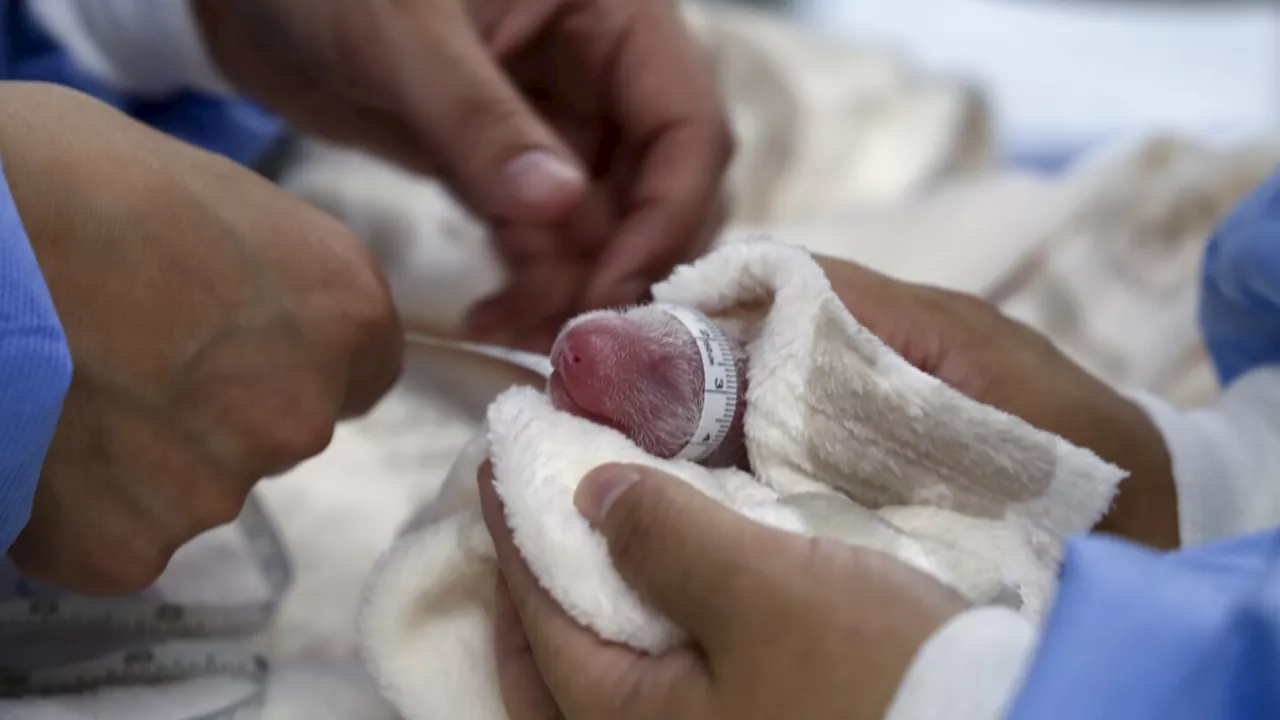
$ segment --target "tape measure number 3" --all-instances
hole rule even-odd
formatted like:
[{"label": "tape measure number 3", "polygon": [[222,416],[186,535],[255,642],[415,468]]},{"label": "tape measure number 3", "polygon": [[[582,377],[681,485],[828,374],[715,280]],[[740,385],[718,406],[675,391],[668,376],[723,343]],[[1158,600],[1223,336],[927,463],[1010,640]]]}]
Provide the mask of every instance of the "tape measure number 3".
[{"label": "tape measure number 3", "polygon": [[692,437],[677,457],[695,462],[703,461],[719,448],[727,436],[738,408],[739,379],[731,342],[717,326],[705,315],[686,307],[668,304],[660,304],[656,306],[682,323],[690,332],[696,341],[703,367],[704,385],[700,421]]}]

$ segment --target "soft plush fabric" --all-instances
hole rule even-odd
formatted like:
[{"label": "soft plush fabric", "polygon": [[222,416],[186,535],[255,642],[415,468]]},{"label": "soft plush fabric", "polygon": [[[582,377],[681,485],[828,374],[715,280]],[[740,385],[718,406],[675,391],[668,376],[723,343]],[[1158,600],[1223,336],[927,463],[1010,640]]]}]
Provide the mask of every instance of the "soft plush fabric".
[{"label": "soft plush fabric", "polygon": [[908,364],[850,316],[807,251],[764,239],[731,244],[678,271],[652,290],[657,301],[691,306],[707,314],[748,347],[748,384],[745,429],[753,473],[650,457],[618,432],[556,410],[541,391],[527,386],[504,391],[489,407],[486,433],[464,449],[438,499],[422,509],[374,572],[361,622],[364,654],[385,695],[410,720],[447,716],[461,720],[503,718],[489,636],[495,571],[491,541],[479,515],[474,473],[486,455],[494,461],[495,481],[515,538],[535,575],[570,614],[603,637],[649,652],[661,652],[686,638],[681,630],[644,603],[614,571],[603,540],[577,513],[571,497],[583,474],[605,462],[645,463],[680,477],[715,499],[757,521],[803,535],[830,537],[888,552],[951,584],[978,602],[1010,601],[1029,617],[1037,618],[1051,589],[1063,541],[1068,535],[1088,530],[1102,516],[1123,473],[1090,453],[965,396]]}]

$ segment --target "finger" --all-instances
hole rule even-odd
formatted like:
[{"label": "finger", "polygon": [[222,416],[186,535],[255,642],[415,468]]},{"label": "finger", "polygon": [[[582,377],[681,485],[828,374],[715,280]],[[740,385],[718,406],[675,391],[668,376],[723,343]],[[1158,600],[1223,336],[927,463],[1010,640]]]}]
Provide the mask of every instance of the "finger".
[{"label": "finger", "polygon": [[797,539],[744,518],[678,479],[644,466],[605,465],[590,473],[578,487],[575,500],[581,513],[606,537],[615,565],[625,580],[660,611],[695,636],[713,660],[736,641],[735,634],[768,613],[757,601],[772,568],[789,566],[788,562],[770,561],[781,553],[790,552]]},{"label": "finger", "polygon": [[407,16],[387,19],[397,27],[387,52],[399,62],[388,63],[400,73],[393,84],[407,122],[418,129],[441,163],[444,173],[472,208],[487,217],[534,223],[555,221],[577,205],[587,187],[586,173],[570,150],[533,111],[486,49],[460,4],[448,2],[398,3]]},{"label": "finger", "polygon": [[576,255],[582,257],[597,257],[602,249],[617,230],[618,220],[614,202],[607,189],[598,185],[593,185],[586,195],[583,201],[563,222],[560,236],[561,252],[567,255]]},{"label": "finger", "polygon": [[[249,84],[244,89],[270,110],[286,117],[298,127],[337,143],[360,148],[416,172],[433,176],[437,169],[421,139],[396,116],[367,102],[360,102],[347,94],[336,92],[329,86],[334,80],[330,77],[316,79],[310,74],[292,66],[254,60],[255,54],[246,52],[220,53],[219,62],[226,64],[225,71]],[[219,35],[224,41],[229,38],[244,40],[242,27],[224,29]]]},{"label": "finger", "polygon": [[405,342],[405,337],[398,313],[393,313],[394,320],[389,323],[391,330],[369,340],[353,358],[349,366],[347,387],[339,411],[339,419],[348,419],[363,416],[373,409],[392,389],[399,380],[403,369]]},{"label": "finger", "polygon": [[547,324],[567,319],[576,305],[582,281],[589,269],[583,262],[557,257],[524,263],[512,269],[512,277],[505,288],[496,295],[480,302],[469,312],[465,321],[468,337],[477,341],[512,343]]},{"label": "finger", "polygon": [[618,211],[624,222],[616,238],[604,252],[587,289],[586,302],[599,307],[634,302],[635,291],[664,277],[674,265],[687,259],[697,247],[720,192],[722,176],[732,154],[732,141],[711,72],[673,8],[666,3],[649,3],[637,7],[629,16],[629,32],[619,33],[615,74],[609,84],[614,90],[613,105],[627,144],[641,152]]},{"label": "finger", "polygon": [[506,57],[525,45],[544,27],[560,8],[561,2],[513,2],[509,0],[471,0],[471,16],[486,46],[493,55],[500,58]]},{"label": "finger", "polygon": [[[950,336],[964,319],[955,313],[956,309],[978,301],[972,298],[926,286],[900,281],[859,264],[824,256],[815,256],[815,260],[824,271],[836,295],[857,320],[912,365],[929,374],[937,374],[954,343]],[[949,382],[954,378],[942,377]]]},{"label": "finger", "polygon": [[494,541],[499,567],[543,680],[566,717],[665,718],[684,720],[708,715],[692,711],[710,707],[710,681],[690,651],[678,650],[655,659],[603,640],[575,622],[537,582],[516,547],[493,483],[491,464],[487,462],[480,468],[478,479],[483,517]]},{"label": "finger", "polygon": [[896,286],[907,286],[907,284],[893,279],[858,263],[822,255],[814,254],[813,259],[822,269],[836,293],[855,315],[860,311],[874,314],[881,305],[886,294],[892,294],[897,292]]},{"label": "finger", "polygon": [[493,487],[492,466],[488,461],[478,471],[482,514],[494,542],[499,567],[533,654],[538,661],[547,685],[555,692],[573,682],[581,667],[589,667],[601,654],[621,649],[611,648],[568,616],[534,578],[515,545],[500,500]]},{"label": "finger", "polygon": [[[370,248],[334,217],[276,189],[280,199],[289,203],[299,212],[288,214],[277,211],[278,231],[284,233],[300,233],[315,239],[319,247],[312,257],[314,262],[327,264],[332,270],[327,277],[323,302],[336,304],[325,317],[339,317],[342,321],[311,325],[309,331],[332,351],[327,354],[345,380],[336,415],[341,419],[364,414],[383,398],[399,378],[403,361],[404,335],[400,317],[394,305],[389,286],[376,257]],[[326,419],[326,427],[313,430],[321,444],[318,448],[300,448],[295,457],[286,456],[273,467],[265,468],[268,474],[276,474],[324,449],[332,432],[331,419],[313,411],[311,417]],[[284,337],[292,328],[271,326],[240,335],[244,352],[256,347],[270,347],[274,336]],[[257,435],[268,438],[273,436],[272,428],[265,428]],[[317,313],[324,312],[319,301],[312,306]],[[299,360],[309,360],[302,351]]]},{"label": "finger", "polygon": [[506,584],[499,574],[495,589],[494,647],[500,687],[505,707],[512,720],[557,720],[560,715],[555,699],[543,680],[536,664],[529,642]]},{"label": "finger", "polygon": [[528,261],[539,260],[561,254],[558,229],[552,226],[505,223],[493,228],[493,242],[495,247],[506,262],[513,265]]}]

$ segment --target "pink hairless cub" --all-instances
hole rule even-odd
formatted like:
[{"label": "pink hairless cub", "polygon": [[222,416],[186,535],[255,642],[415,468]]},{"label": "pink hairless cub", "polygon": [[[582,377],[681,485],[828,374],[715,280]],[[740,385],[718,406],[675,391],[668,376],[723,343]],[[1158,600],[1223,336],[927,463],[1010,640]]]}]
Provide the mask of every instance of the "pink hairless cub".
[{"label": "pink hairless cub", "polygon": [[[705,364],[712,351],[704,335],[701,343],[687,324],[661,306],[642,306],[620,311],[601,311],[585,314],[567,323],[556,340],[551,351],[552,373],[547,390],[555,408],[621,431],[647,453],[664,458],[679,456],[707,426],[703,422],[704,404],[716,400],[703,393],[707,385]],[[736,379],[736,394],[724,408],[723,417],[732,417],[722,441],[704,457],[691,457],[706,467],[748,467],[743,431],[746,383],[746,353],[741,344],[725,337],[733,368],[723,368]],[[682,309],[686,317],[695,317],[714,334],[720,334],[710,320],[694,311]],[[731,395],[735,384],[731,381],[728,386]]]}]

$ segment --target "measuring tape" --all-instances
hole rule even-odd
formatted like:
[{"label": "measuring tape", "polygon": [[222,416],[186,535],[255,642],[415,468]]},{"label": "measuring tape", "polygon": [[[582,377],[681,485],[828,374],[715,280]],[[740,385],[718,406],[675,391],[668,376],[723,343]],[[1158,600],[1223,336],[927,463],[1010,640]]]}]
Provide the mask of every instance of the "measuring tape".
[{"label": "measuring tape", "polygon": [[446,339],[419,332],[407,331],[403,334],[407,342],[418,345],[462,350],[516,365],[548,378],[553,370],[550,358],[544,355],[474,342]]},{"label": "measuring tape", "polygon": [[221,677],[248,681],[248,689],[213,711],[183,716],[174,720],[250,720],[259,716],[265,697],[268,661],[257,645],[258,637],[266,630],[280,599],[292,581],[292,570],[277,532],[252,495],[235,525],[248,541],[251,558],[268,583],[268,598],[259,602],[223,606],[183,604],[136,598],[97,598],[78,596],[0,600],[0,698],[51,697],[125,685],[142,685],[210,677]]},{"label": "measuring tape", "polygon": [[702,363],[704,378],[704,385],[700,421],[688,444],[675,456],[695,462],[703,461],[718,449],[727,436],[738,408],[739,379],[731,342],[708,317],[687,307],[669,304],[655,304],[655,308],[662,310],[682,323],[694,337]]}]

